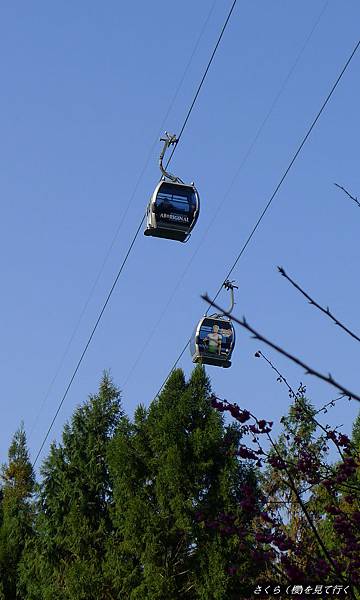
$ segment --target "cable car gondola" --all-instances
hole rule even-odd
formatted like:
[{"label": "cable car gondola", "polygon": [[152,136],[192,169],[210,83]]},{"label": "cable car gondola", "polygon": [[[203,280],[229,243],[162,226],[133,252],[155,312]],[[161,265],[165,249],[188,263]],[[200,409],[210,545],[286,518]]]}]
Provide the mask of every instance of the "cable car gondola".
[{"label": "cable car gondola", "polygon": [[144,235],[176,240],[183,242],[187,241],[199,215],[199,196],[194,184],[185,184],[183,181],[167,172],[163,166],[162,162],[166,150],[169,146],[177,143],[177,137],[166,132],[166,138],[160,138],[164,143],[164,147],[160,155],[159,163],[163,176],[157,185],[152,195],[147,208],[146,217],[146,227]]},{"label": "cable car gondola", "polygon": [[[231,358],[235,343],[235,330],[230,318],[220,314],[204,316],[199,322],[193,333],[190,343],[190,349],[193,362],[222,367],[227,368],[231,366]],[[231,313],[234,305],[234,288],[237,287],[232,282],[226,281],[223,286],[231,291],[231,305],[228,313]]]}]

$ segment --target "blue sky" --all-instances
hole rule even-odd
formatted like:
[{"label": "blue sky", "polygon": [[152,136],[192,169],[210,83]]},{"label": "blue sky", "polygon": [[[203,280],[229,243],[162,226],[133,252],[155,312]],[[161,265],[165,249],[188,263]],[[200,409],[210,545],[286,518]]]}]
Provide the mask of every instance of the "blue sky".
[{"label": "blue sky", "polygon": [[[226,1],[105,3],[79,1],[56,4],[43,1],[3,5],[0,29],[1,75],[0,116],[0,188],[2,207],[0,246],[2,293],[0,297],[2,406],[0,454],[4,461],[12,435],[22,419],[29,434],[30,453],[35,456],[91,329],[137,227],[159,176],[157,161],[161,145],[155,142],[163,129],[178,133],[231,3]],[[201,197],[201,216],[187,245],[140,235],[48,441],[59,438],[64,423],[77,404],[96,391],[103,369],[110,369],[115,382],[123,391],[124,409],[131,415],[137,403],[149,404],[206,307],[199,294],[217,290],[359,37],[360,5],[356,0],[267,1],[239,0],[173,160],[171,169],[186,181],[195,181]],[[328,372],[359,394],[358,345],[302,299],[275,271],[279,263],[321,303],[359,332],[358,238],[360,209],[333,186],[334,180],[360,195],[358,144],[360,57],[358,53],[233,275],[239,286],[234,314],[245,317],[260,331],[319,370]],[[264,363],[253,357],[259,345],[239,330],[231,370],[207,368],[216,392],[267,419],[277,420],[287,411],[288,397]],[[309,396],[318,408],[335,396],[337,392],[262,347],[294,386],[305,380]],[[355,402],[342,401],[327,416],[331,424],[342,424],[347,432],[359,410]],[[190,375],[191,356],[187,351],[179,365]],[[77,330],[59,371],[59,365],[76,326]],[[254,139],[272,105],[272,110],[254,145]],[[93,288],[82,322],[78,320]],[[184,80],[173,102],[180,80]],[[219,302],[229,303],[224,294]]]}]

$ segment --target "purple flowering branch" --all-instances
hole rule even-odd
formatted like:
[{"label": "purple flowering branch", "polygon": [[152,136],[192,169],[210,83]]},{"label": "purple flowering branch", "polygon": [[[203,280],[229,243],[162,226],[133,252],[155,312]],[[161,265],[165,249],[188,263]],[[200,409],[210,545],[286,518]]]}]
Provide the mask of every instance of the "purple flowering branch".
[{"label": "purple flowering branch", "polygon": [[[311,557],[302,574],[307,575],[311,572],[317,577],[330,575],[331,570],[345,583],[347,575],[354,586],[360,584],[360,539],[357,538],[360,524],[360,511],[355,506],[358,501],[359,489],[352,485],[359,463],[355,460],[349,438],[337,431],[319,423],[315,417],[318,412],[327,412],[327,408],[343,397],[353,398],[360,401],[359,397],[334,380],[330,374],[326,376],[313,369],[260,334],[249,325],[244,318],[240,321],[225,311],[207,297],[202,296],[207,302],[252,333],[254,338],[260,340],[305,369],[306,373],[311,374],[329,383],[341,392],[340,397],[327,403],[317,412],[302,410],[301,419],[312,416],[316,425],[324,432],[317,441],[325,444],[322,449],[328,449],[324,440],[331,441],[336,445],[342,458],[342,462],[333,468],[328,467],[326,478],[320,472],[324,466],[313,448],[308,451],[300,446],[299,460],[295,466],[284,459],[278,447],[271,438],[270,431],[265,432],[274,451],[274,457],[267,457],[267,461],[275,470],[286,474],[286,480],[280,479],[280,484],[288,487],[301,510],[319,548],[323,557]],[[300,493],[295,480],[297,476],[296,468],[312,485],[320,485],[329,493],[330,503],[325,509],[325,514],[332,517],[333,529],[338,536],[340,547],[329,552],[302,497],[303,489]],[[281,564],[288,573],[299,574],[299,568],[292,563],[291,555],[280,554]],[[235,419],[240,415],[240,423],[248,415],[256,419],[249,411],[243,411],[236,405],[231,409],[223,406],[223,410],[229,410]],[[289,390],[289,396],[295,398],[295,403],[299,404],[299,398],[280,372],[274,367],[279,382],[285,382]],[[281,548],[269,530],[261,539],[275,545],[281,553],[286,550],[286,544]],[[304,564],[302,559],[303,548],[295,546],[292,550],[294,557],[298,556],[300,564]],[[245,450],[242,444],[242,456],[255,461],[255,456]],[[249,426],[249,430],[254,436],[253,441],[258,441],[259,431]],[[257,451],[257,465],[262,466]],[[315,509],[315,516],[318,510],[315,505],[310,511]],[[345,487],[349,490],[345,496]],[[342,502],[347,502],[348,509]],[[351,590],[351,598],[355,597]]]},{"label": "purple flowering branch", "polygon": [[[257,451],[241,443],[237,450],[232,450],[230,454],[238,456],[243,459],[254,460],[257,466],[261,467],[264,460],[270,461],[274,460],[269,453],[264,450],[259,441],[259,435],[270,433],[273,422],[259,419],[249,411],[241,408],[235,403],[230,403],[224,399],[218,399],[214,394],[211,398],[212,406],[221,412],[228,411],[241,425],[241,435],[248,434],[252,436],[252,442],[257,445]],[[310,481],[311,469],[312,473],[311,486],[302,490],[302,494],[311,489],[313,486],[329,479],[333,472],[328,465],[320,465],[317,454],[302,450],[299,452],[299,459],[295,462],[282,456],[282,463],[295,472],[298,471],[308,474]],[[254,421],[254,425],[245,424],[251,417]],[[347,439],[348,440],[347,436],[341,436]],[[275,465],[280,467],[280,463]],[[328,433],[326,429],[323,430]]]},{"label": "purple flowering branch", "polygon": [[[335,574],[345,582],[345,580],[332,558],[320,536],[306,507],[297,488],[288,466],[277,446],[271,437],[270,433],[273,423],[264,420],[260,420],[254,415],[250,411],[241,409],[237,404],[232,404],[225,400],[221,400],[214,396],[211,399],[212,406],[221,412],[225,411],[229,411],[235,419],[242,423],[246,422],[251,418],[256,422],[256,434],[265,434],[277,456],[268,459],[268,463],[274,467],[284,471],[286,473],[288,481],[287,483],[294,494],[299,505],[323,553],[333,569]],[[238,454],[241,458],[252,460],[256,460],[261,463],[258,459],[258,452],[249,449],[242,445],[241,450]],[[247,430],[254,432],[254,428],[250,425]],[[270,537],[266,540],[269,544]],[[272,536],[271,541],[275,541]],[[285,549],[285,544],[282,548]]]},{"label": "purple flowering branch", "polygon": [[[275,456],[269,456],[264,452],[260,453],[266,455],[267,461],[275,470],[283,471],[288,479],[281,478],[283,484],[289,487],[301,509],[306,521],[310,527],[326,561],[319,557],[314,567],[318,576],[328,574],[326,563],[341,581],[348,583],[343,574],[344,570],[327,549],[301,496],[304,491],[299,493],[297,486],[291,472],[292,468],[299,469],[299,463],[295,464],[285,460],[277,445],[272,439],[270,434],[272,423],[264,420],[260,420],[248,410],[242,409],[236,404],[232,404],[225,400],[217,398],[214,394],[211,399],[212,406],[222,412],[227,411],[231,413],[233,417],[241,423],[242,432],[254,435],[258,441],[259,434],[265,434],[275,452]],[[292,573],[295,578],[297,568],[283,552],[290,550],[297,556],[302,558],[307,555],[313,562],[313,556],[309,556],[302,547],[298,548],[281,530],[281,523],[262,510],[259,515],[265,522],[270,523],[275,530],[267,529],[255,532],[255,541],[259,543],[275,545],[281,554],[280,560],[288,574]],[[360,550],[360,542],[354,536],[354,527],[360,524],[360,511],[355,511],[354,516],[350,518],[343,510],[333,504],[326,507],[328,514],[333,515],[335,531],[343,536],[346,541],[345,553],[351,562],[353,568],[357,568],[357,556],[354,551]],[[354,462],[351,456],[346,456],[344,461],[338,468],[346,479],[354,474]],[[259,462],[259,453],[247,448],[244,444],[241,444],[241,451],[237,454],[243,458]],[[325,486],[330,494],[340,482],[337,475],[336,480],[318,478],[315,484],[330,482],[331,486]],[[254,499],[245,495],[245,499],[240,504],[249,511],[255,507]],[[309,473],[309,464],[311,467],[311,455],[302,455],[305,461],[302,469],[304,474]],[[347,502],[354,504],[355,496],[347,496]],[[247,423],[250,419],[254,419],[255,425],[251,425]],[[348,439],[346,435],[343,443],[347,444]],[[301,415],[297,412],[297,417],[301,419]],[[320,463],[314,465],[318,469]],[[336,503],[335,493],[333,499]]]}]

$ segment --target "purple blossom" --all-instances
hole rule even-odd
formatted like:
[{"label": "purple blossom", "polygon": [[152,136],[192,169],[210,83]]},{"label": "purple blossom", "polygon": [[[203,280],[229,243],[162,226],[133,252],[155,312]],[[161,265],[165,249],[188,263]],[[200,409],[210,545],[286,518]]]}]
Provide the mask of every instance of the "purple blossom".
[{"label": "purple blossom", "polygon": [[245,446],[240,446],[236,453],[239,456],[242,458],[247,459],[257,460],[258,458],[255,452]]}]

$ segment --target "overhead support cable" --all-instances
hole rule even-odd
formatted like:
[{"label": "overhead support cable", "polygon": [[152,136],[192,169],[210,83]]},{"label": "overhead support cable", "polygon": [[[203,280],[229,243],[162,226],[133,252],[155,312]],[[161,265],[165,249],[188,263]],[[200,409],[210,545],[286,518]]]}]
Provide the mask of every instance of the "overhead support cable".
[{"label": "overhead support cable", "polygon": [[[131,205],[148,166],[158,141],[157,137],[151,147],[134,187],[111,242],[107,250],[97,274],[90,289],[89,293],[64,350],[53,377],[45,393],[39,409],[31,427],[29,435],[30,437],[35,429],[40,415],[49,397],[55,382],[59,375],[74,339],[78,331],[83,318],[86,312],[105,267],[116,242]],[[160,136],[165,126],[168,118],[174,105],[194,57],[196,53],[216,4],[217,0],[213,0],[212,4],[200,32],[198,37],[173,96],[159,128],[159,134]]]},{"label": "overhead support cable", "polygon": [[[98,326],[117,284],[144,222],[145,214],[141,220],[134,235],[120,268],[116,276],[104,303],[97,318],[87,341],[82,352],[63,395],[61,399],[45,436],[36,455],[33,465],[34,468],[52,429],[58,415],[71,387],[92,340]],[[237,0],[234,0],[229,11],[216,43],[199,84],[184,120],[178,138],[179,141],[187,124],[209,70],[235,7]],[[171,154],[168,160],[165,168],[169,165],[177,145],[175,145]]]},{"label": "overhead support cable", "polygon": [[[323,16],[331,0],[327,0],[324,4],[321,10],[306,37],[295,59],[287,73],[279,89],[274,97],[266,114],[256,131],[254,136],[241,161],[225,193],[220,199],[211,220],[206,229],[200,241],[185,267],[151,331],[149,333],[139,353],[126,376],[122,385],[122,390],[127,385],[152,338],[158,330],[160,324],[163,317],[167,311],[180,285],[206,238],[211,228],[216,221],[217,215],[229,196],[236,180],[246,163],[260,136],[264,128],[271,116],[279,100],[285,89],[287,84],[297,67],[303,54]],[[188,343],[187,343],[177,361],[178,362],[186,350]]]},{"label": "overhead support cable", "polygon": [[[232,273],[241,258],[262,221],[276,196],[286,178],[318,121],[354,57],[360,45],[359,39],[347,60],[316,115],[309,127],[300,144],[295,152],[281,178],[252,229],[231,267],[225,276],[223,281],[230,279]],[[172,373],[188,347],[191,338],[189,338],[178,357],[174,363],[172,368],[163,382],[156,396],[158,396]],[[215,302],[221,291],[224,283],[222,283],[211,302]],[[209,307],[206,312],[208,315]]]}]

